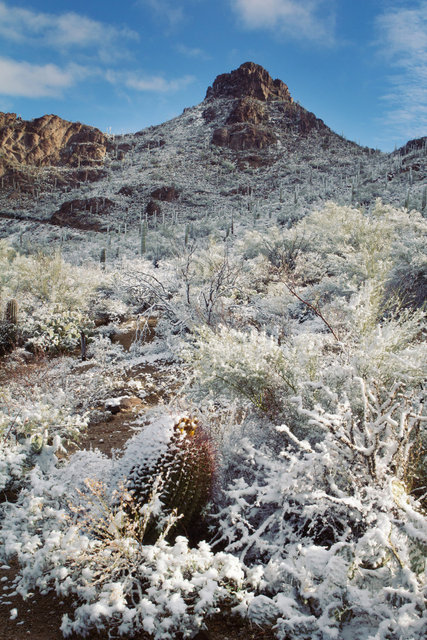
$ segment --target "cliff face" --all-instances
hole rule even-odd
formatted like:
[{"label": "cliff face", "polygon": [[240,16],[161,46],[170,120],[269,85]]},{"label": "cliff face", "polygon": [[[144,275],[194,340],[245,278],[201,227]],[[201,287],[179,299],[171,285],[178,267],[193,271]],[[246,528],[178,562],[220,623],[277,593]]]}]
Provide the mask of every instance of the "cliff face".
[{"label": "cliff face", "polygon": [[206,95],[206,99],[221,98],[240,98],[244,96],[254,98],[261,101],[279,100],[292,101],[288,88],[280,79],[273,80],[269,74],[263,67],[252,62],[246,62],[237,69],[229,73],[218,75],[212,86],[208,88]]},{"label": "cliff face", "polygon": [[79,123],[68,122],[54,115],[46,115],[31,121],[22,120],[12,113],[0,113],[0,177],[7,173],[9,169],[18,169],[22,171],[23,167],[30,165],[35,166],[69,166],[73,167],[95,165],[102,163],[107,149],[107,139],[101,131],[95,128]]},{"label": "cliff face", "polygon": [[290,131],[306,136],[312,129],[326,130],[324,123],[302,107],[294,102],[286,85],[279,79],[273,80],[264,68],[252,62],[247,62],[229,73],[219,75],[208,89],[205,100],[207,107],[204,113],[207,122],[216,122],[219,110],[217,106],[220,102],[228,104],[228,116],[214,132],[212,138],[212,143],[218,146],[227,147],[235,151],[256,150],[265,149],[275,144],[283,132]]}]

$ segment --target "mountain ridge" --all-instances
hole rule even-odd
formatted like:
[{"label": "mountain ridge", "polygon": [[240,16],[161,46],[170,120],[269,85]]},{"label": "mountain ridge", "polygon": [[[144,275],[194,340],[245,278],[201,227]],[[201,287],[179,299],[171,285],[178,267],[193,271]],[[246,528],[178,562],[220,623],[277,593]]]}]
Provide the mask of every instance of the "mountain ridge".
[{"label": "mountain ridge", "polygon": [[[280,223],[291,224],[314,205],[334,198],[338,203],[369,207],[380,197],[395,205],[421,208],[426,177],[426,138],[410,141],[398,151],[388,154],[351,142],[334,132],[320,119],[293,100],[287,86],[280,80],[273,80],[266,70],[251,61],[228,73],[219,75],[208,89],[204,100],[170,121],[126,135],[108,135],[93,127],[63,120],[56,116],[45,116],[26,123],[12,114],[0,114],[0,166],[4,167],[0,175],[0,235],[8,235],[7,220],[15,216],[43,219],[48,223],[83,230],[105,231],[110,228],[138,225],[142,215],[148,220],[192,220],[219,215],[221,211],[273,212]],[[177,196],[170,200],[159,196],[172,190]],[[38,155],[45,148],[45,157]]]}]

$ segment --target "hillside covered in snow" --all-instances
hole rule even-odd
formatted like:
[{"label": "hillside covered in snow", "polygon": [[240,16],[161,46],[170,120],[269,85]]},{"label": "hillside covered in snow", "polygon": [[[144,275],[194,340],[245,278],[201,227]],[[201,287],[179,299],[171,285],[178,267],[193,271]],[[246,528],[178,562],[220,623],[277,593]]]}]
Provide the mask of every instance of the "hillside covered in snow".
[{"label": "hillside covered in snow", "polygon": [[166,124],[117,137],[49,115],[26,123],[12,114],[0,114],[0,548],[4,639],[21,640],[20,623],[30,630],[42,597],[50,598],[57,615],[42,640],[108,632],[109,637],[168,639],[203,634],[221,640],[238,628],[245,638],[369,640],[423,640],[426,629],[426,483],[427,441],[425,403],[426,356],[425,327],[427,279],[427,138],[415,139],[389,155],[348,141],[292,99],[289,88],[255,63],[248,63],[216,78],[202,102]]}]

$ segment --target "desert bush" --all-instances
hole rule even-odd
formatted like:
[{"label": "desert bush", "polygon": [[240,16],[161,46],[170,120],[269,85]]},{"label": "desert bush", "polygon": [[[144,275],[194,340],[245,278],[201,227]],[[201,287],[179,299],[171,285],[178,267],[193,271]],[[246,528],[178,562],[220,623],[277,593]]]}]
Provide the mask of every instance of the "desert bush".
[{"label": "desert bush", "polygon": [[[122,484],[116,485],[117,493],[112,490],[111,477],[116,478],[113,462],[94,452],[82,452],[74,456],[66,465],[43,474],[36,467],[31,474],[28,489],[22,492],[18,503],[5,505],[0,536],[2,543],[0,555],[4,560],[15,553],[22,568],[17,580],[17,588],[24,597],[36,588],[46,593],[54,589],[60,597],[69,595],[75,597],[75,609],[72,616],[64,615],[62,623],[63,634],[79,633],[86,634],[90,628],[123,634],[134,634],[143,631],[158,639],[174,638],[178,632],[189,638],[201,627],[205,618],[222,606],[238,605],[246,597],[245,587],[259,580],[258,573],[247,572],[236,557],[223,553],[214,553],[206,542],[202,542],[195,548],[189,548],[186,538],[178,536],[172,545],[166,541],[167,534],[179,516],[173,511],[161,518],[162,500],[158,482],[152,485],[153,490],[146,504],[139,504]],[[144,544],[146,528],[153,518],[160,524],[152,544]],[[150,442],[146,441],[145,457],[151,457]],[[83,482],[86,472],[96,473],[94,477]],[[30,508],[31,518],[26,517]]]},{"label": "desert bush", "polygon": [[35,465],[46,470],[57,461],[55,455],[58,451],[65,452],[64,446],[71,442],[76,442],[87,426],[88,415],[73,414],[67,405],[67,398],[63,390],[57,390],[54,402],[35,390],[32,401],[23,402],[23,398],[18,402],[8,393],[3,398],[3,406],[0,410],[0,489],[16,490],[22,487],[28,480],[28,474]]},{"label": "desert bush", "polygon": [[[363,637],[378,638],[368,628],[386,628],[395,638],[421,638],[426,615],[422,596],[427,546],[424,517],[419,503],[410,498],[405,488],[407,467],[427,420],[422,411],[422,393],[407,392],[404,385],[396,384],[385,396],[373,383],[354,378],[352,398],[346,395],[340,399],[328,389],[323,389],[327,408],[319,404],[312,409],[304,408],[302,397],[295,398],[300,415],[306,420],[307,440],[297,437],[288,423],[276,427],[289,442],[279,455],[244,440],[236,450],[236,477],[225,490],[225,500],[218,512],[218,541],[243,561],[258,562],[262,559],[268,577],[270,602],[254,599],[248,611],[259,622],[269,618],[277,622],[278,638],[286,638],[290,632],[313,637],[339,637],[339,630],[345,624],[349,630],[369,620]],[[313,429],[323,431],[324,437],[313,444],[309,435]],[[408,612],[404,623],[398,612],[401,605]]]},{"label": "desert bush", "polygon": [[27,348],[52,354],[73,351],[79,346],[82,331],[86,336],[90,334],[93,328],[93,322],[85,315],[78,311],[67,311],[57,307],[47,306],[43,306],[34,313],[31,318],[27,318],[22,327],[23,338],[26,342]]},{"label": "desert bush", "polygon": [[0,263],[3,270],[1,282],[1,296],[16,297],[24,310],[30,310],[42,303],[54,303],[60,306],[65,310],[86,309],[89,304],[95,288],[103,276],[98,269],[74,266],[66,263],[58,252],[51,255],[41,252],[31,256],[15,255],[11,257],[6,251],[6,257],[0,258]]},{"label": "desert bush", "polygon": [[329,339],[315,334],[306,334],[280,345],[275,338],[253,328],[249,331],[241,331],[220,325],[216,331],[204,326],[197,330],[192,347],[183,350],[183,357],[190,362],[194,377],[194,390],[203,396],[210,393],[231,399],[238,397],[271,416],[277,416],[283,409],[287,399],[296,393],[301,381],[312,378],[318,368],[319,352],[323,341]]}]

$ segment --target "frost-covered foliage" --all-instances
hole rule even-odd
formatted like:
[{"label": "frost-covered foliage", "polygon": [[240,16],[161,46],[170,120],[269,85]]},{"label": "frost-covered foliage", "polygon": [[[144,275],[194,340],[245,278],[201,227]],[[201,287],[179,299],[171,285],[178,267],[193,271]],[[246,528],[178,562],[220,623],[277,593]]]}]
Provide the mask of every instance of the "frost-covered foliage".
[{"label": "frost-covered foliage", "polygon": [[[41,251],[33,256],[25,256],[17,253],[3,240],[0,249],[0,301],[4,302],[9,298],[17,299],[19,307],[18,325],[14,328],[14,341],[29,346],[34,350],[52,353],[74,350],[79,343],[81,330],[86,333],[93,327],[88,312],[97,286],[102,281],[99,269],[77,267],[66,263],[57,251],[51,255]],[[7,343],[7,326],[2,326],[0,330],[5,335],[0,338],[0,343]]]},{"label": "frost-covered foliage", "polygon": [[[255,599],[257,609],[248,612],[259,621],[274,618],[278,625],[278,638],[285,638],[292,632],[310,633],[312,638],[339,637],[339,629],[346,625],[355,628],[353,637],[380,638],[391,637],[408,638],[420,637],[427,620],[424,600],[427,542],[425,519],[418,503],[410,498],[405,490],[404,480],[411,454],[419,445],[418,437],[427,420],[422,414],[421,398],[396,386],[385,400],[379,397],[378,390],[359,379],[353,382],[360,388],[353,405],[346,396],[341,401],[327,389],[322,389],[328,409],[319,404],[312,410],[304,409],[301,398],[294,398],[306,422],[307,440],[298,439],[286,423],[275,428],[290,442],[278,456],[266,449],[260,450],[245,439],[234,462],[237,476],[225,491],[226,503],[216,516],[219,520],[219,537],[228,552],[238,553],[242,561],[264,562],[270,603]],[[324,432],[324,438],[311,445],[310,438],[313,428]],[[378,636],[366,630],[366,620],[379,629]],[[359,624],[364,626],[363,634],[357,636]]]},{"label": "frost-covered foliage", "polygon": [[62,389],[57,389],[55,394],[43,393],[33,387],[31,400],[27,398],[25,403],[22,395],[18,401],[14,394],[0,389],[3,403],[0,409],[0,489],[17,490],[25,484],[28,472],[35,466],[45,469],[56,461],[55,453],[59,451],[65,451],[64,446],[67,442],[78,440],[82,432],[86,429],[88,421],[87,415],[72,413],[68,404],[67,394]]},{"label": "frost-covered foliage", "polygon": [[[172,544],[165,541],[180,514],[176,512],[165,512],[163,503],[162,478],[155,482],[151,496],[141,506],[124,486],[115,482],[136,456],[136,442],[125,455],[124,463],[111,461],[95,452],[76,454],[65,467],[57,469],[52,465],[44,471],[37,466],[31,473],[28,490],[22,493],[19,503],[5,507],[1,536],[4,559],[15,553],[24,568],[15,588],[25,597],[34,587],[46,592],[54,588],[59,595],[73,595],[77,602],[72,619],[65,614],[61,627],[65,636],[75,632],[85,634],[89,628],[117,630],[121,635],[145,630],[157,639],[174,638],[179,630],[188,638],[202,625],[205,618],[220,606],[238,605],[247,595],[245,589],[256,584],[257,572],[249,571],[231,554],[213,552],[208,543],[203,541],[195,548],[189,548],[187,539],[179,535]],[[139,439],[139,454],[151,457],[167,444],[168,427],[175,424],[176,420],[157,420],[160,441],[153,448],[153,440],[144,453],[143,440]],[[145,544],[145,533],[153,517],[160,525],[153,544]],[[94,473],[97,477],[83,481],[87,473]]]},{"label": "frost-covered foliage", "polygon": [[49,307],[41,308],[24,322],[21,329],[23,339],[27,347],[29,347],[33,350],[49,353],[58,353],[62,352],[73,351],[79,346],[82,332],[86,335],[93,329],[93,322],[85,315],[78,311],[62,311],[56,307]]},{"label": "frost-covered foliage", "polygon": [[3,240],[0,246],[0,296],[2,300],[13,297],[18,299],[21,308],[30,311],[40,304],[50,303],[64,310],[87,309],[90,303],[95,288],[105,277],[99,270],[73,266],[63,260],[59,251],[52,254],[41,251],[33,255],[25,256],[16,252]]},{"label": "frost-covered foliage", "polygon": [[[76,297],[60,313],[93,315],[100,325],[87,352],[88,362],[55,369],[69,401],[63,405],[72,423],[87,410],[102,417],[110,406],[130,388],[146,403],[163,396],[172,406],[140,409],[131,426],[141,430],[111,459],[93,451],[82,451],[61,462],[53,454],[42,464],[38,426],[22,440],[7,437],[3,454],[6,482],[23,486],[17,503],[2,505],[0,530],[5,556],[17,555],[21,568],[17,584],[23,596],[36,588],[74,597],[74,616],[63,619],[63,633],[85,633],[92,627],[120,633],[147,632],[157,638],[191,635],[216,608],[231,605],[254,622],[271,626],[279,639],[423,640],[425,628],[427,437],[424,388],[427,358],[424,298],[426,275],[425,247],[427,224],[420,214],[378,203],[369,210],[329,203],[303,217],[296,206],[295,224],[277,225],[267,210],[250,209],[250,215],[209,219],[179,227],[177,239],[166,222],[153,224],[148,230],[146,255],[133,258],[129,236],[121,240],[127,256],[92,272],[104,280],[91,309],[83,305],[77,291],[57,295]],[[184,408],[209,427],[217,448],[217,482],[209,508],[212,539],[191,548],[183,537],[167,542],[175,514],[162,505],[161,481],[154,479],[137,508],[128,496],[125,482],[137,464],[156,475],[167,455],[175,418]],[[128,350],[109,341],[118,322],[132,313],[138,345]],[[11,268],[31,259],[3,250],[5,296],[20,299]],[[42,290],[32,308],[35,322],[59,302],[53,297],[44,300]],[[150,516],[156,521],[158,538],[147,544],[143,534]],[[46,402],[52,423],[67,425],[51,403]],[[148,318],[156,317],[156,339],[149,343]],[[31,399],[25,395],[22,404],[31,413]],[[55,444],[48,438],[41,452]],[[20,396],[12,384],[14,402]]]},{"label": "frost-covered foliage", "polygon": [[272,416],[280,412],[286,402],[287,397],[296,393],[300,381],[314,376],[317,366],[318,353],[321,348],[322,338],[316,335],[300,337],[296,336],[292,343],[278,344],[277,339],[253,328],[245,332],[219,325],[217,330],[213,331],[207,327],[202,327],[197,330],[196,339],[191,349],[186,350],[183,355],[190,360],[192,371],[199,390],[206,390],[229,398],[240,397],[247,400],[260,410]]}]

